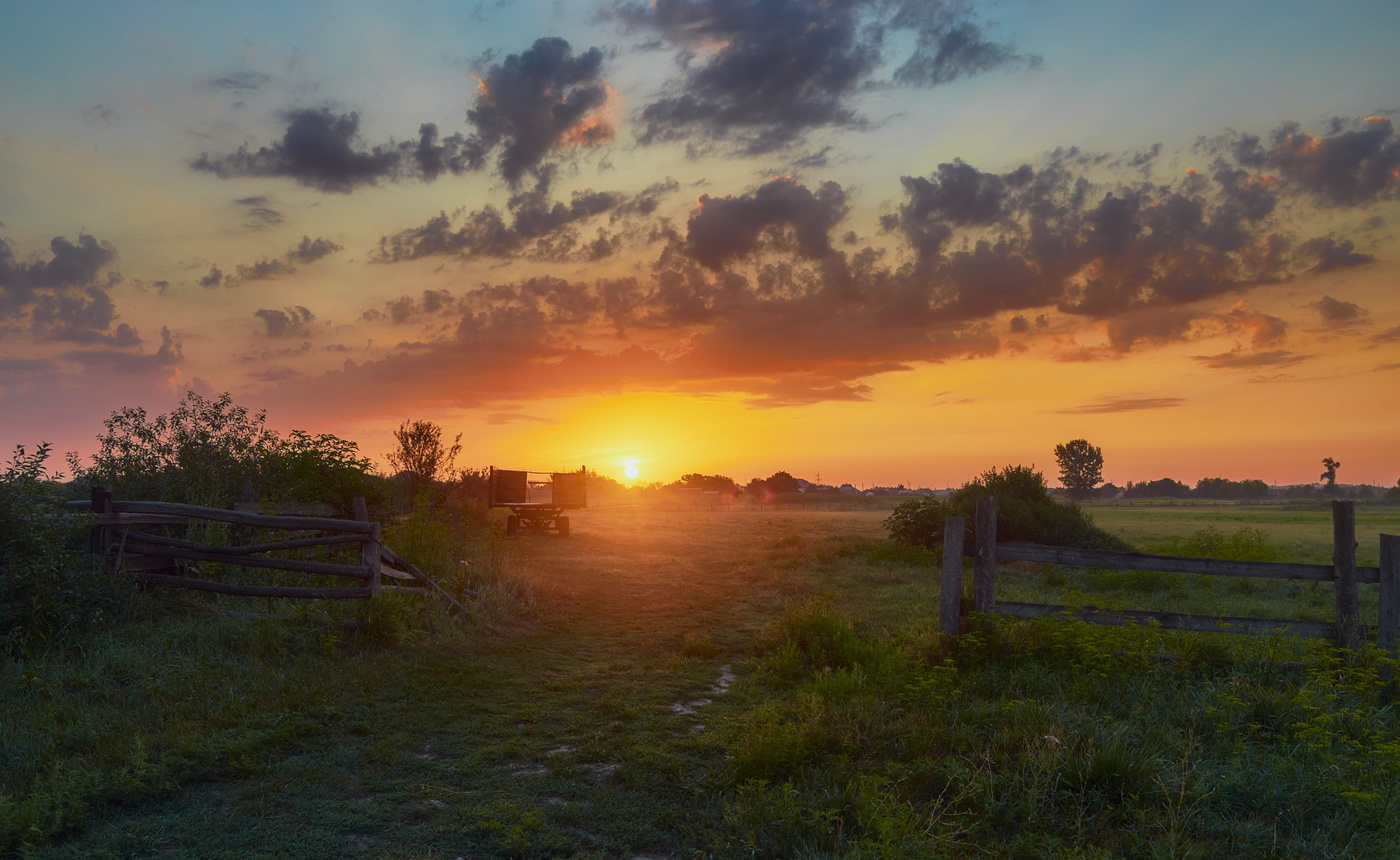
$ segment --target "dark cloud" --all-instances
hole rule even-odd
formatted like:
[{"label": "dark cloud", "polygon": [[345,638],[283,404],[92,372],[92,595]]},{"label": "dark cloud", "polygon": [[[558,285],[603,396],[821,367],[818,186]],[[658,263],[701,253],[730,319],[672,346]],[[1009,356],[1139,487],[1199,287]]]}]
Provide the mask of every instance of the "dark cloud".
[{"label": "dark cloud", "polygon": [[115,324],[118,316],[110,290],[122,282],[121,274],[111,271],[103,272],[118,257],[113,246],[81,233],[76,242],[57,236],[50,243],[48,260],[37,254],[22,262],[18,259],[7,241],[0,237],[0,320],[28,321],[31,334],[38,340],[82,344],[103,344],[118,348],[131,348],[140,345],[139,335],[127,324]]},{"label": "dark cloud", "polygon": [[235,203],[246,208],[244,226],[250,230],[259,231],[270,229],[282,225],[285,220],[281,212],[271,207],[269,198],[262,196],[256,196],[238,199]]},{"label": "dark cloud", "polygon": [[480,86],[474,107],[466,114],[476,132],[475,139],[484,152],[500,148],[497,165],[500,175],[513,185],[542,163],[553,148],[569,145],[591,145],[613,139],[613,125],[598,112],[609,100],[609,90],[601,78],[603,53],[596,47],[575,56],[567,40],[554,37],[539,39],[525,53],[508,55],[503,62],[490,66],[479,78]]},{"label": "dark cloud", "polygon": [[1219,318],[1228,332],[1247,334],[1250,338],[1252,347],[1256,349],[1277,343],[1283,339],[1287,330],[1287,323],[1281,318],[1249,309],[1242,300]]},{"label": "dark cloud", "polygon": [[343,246],[321,236],[314,240],[307,236],[303,236],[299,244],[286,254],[286,259],[295,263],[308,264],[314,262],[336,252],[343,250]]},{"label": "dark cloud", "polygon": [[534,188],[511,195],[506,205],[508,216],[489,205],[468,215],[458,227],[444,212],[420,226],[381,238],[376,258],[382,262],[398,262],[432,256],[444,256],[509,258],[523,256],[559,261],[578,258],[597,260],[615,253],[622,240],[615,234],[602,233],[593,243],[583,243],[576,226],[607,213],[611,225],[652,215],[662,198],[680,189],[678,183],[670,179],[654,183],[636,195],[588,189],[574,192],[567,203],[551,199],[553,169],[543,168],[538,171]]},{"label": "dark cloud", "polygon": [[95,368],[104,368],[128,374],[167,370],[183,363],[184,359],[180,345],[167,327],[161,329],[162,343],[156,352],[147,354],[131,352],[113,348],[72,351],[62,355],[64,360]]},{"label": "dark cloud", "polygon": [[1023,334],[1031,331],[1031,324],[1024,316],[1017,314],[1009,322],[1009,331],[1014,334]]},{"label": "dark cloud", "polygon": [[244,146],[230,155],[214,156],[204,153],[190,165],[192,169],[211,173],[221,178],[244,176],[286,177],[324,192],[348,193],[358,186],[375,184],[381,180],[394,179],[400,172],[402,157],[400,148],[392,144],[377,146],[367,150],[358,148],[359,115],[355,112],[335,116],[328,108],[296,110],[283,114],[288,123],[284,136],[270,147],[261,147],[255,153]]},{"label": "dark cloud", "polygon": [[1316,264],[1311,267],[1310,271],[1318,273],[1363,265],[1374,262],[1375,258],[1371,255],[1355,251],[1352,240],[1337,241],[1331,238],[1315,238],[1303,244],[1300,248],[1301,252],[1312,260],[1316,260]]},{"label": "dark cloud", "polygon": [[[46,260],[37,255],[26,261],[18,260],[8,242],[0,237],[0,319],[17,316],[36,301],[41,293],[54,294],[83,289],[98,284],[100,271],[116,260],[116,250],[108,243],[102,242],[87,234],[79,234],[76,242],[57,236],[50,243],[50,257]],[[110,276],[107,283],[114,283]]]},{"label": "dark cloud", "polygon": [[1369,340],[1374,343],[1383,343],[1400,342],[1400,325],[1394,327],[1370,336]]},{"label": "dark cloud", "polygon": [[386,321],[397,325],[420,320],[426,317],[434,317],[451,314],[458,311],[457,300],[448,290],[425,290],[418,299],[405,295],[386,303],[383,310],[373,309],[363,312],[361,319],[372,322]]},{"label": "dark cloud", "polygon": [[1400,141],[1395,134],[1390,119],[1374,115],[1359,122],[1334,119],[1326,135],[1313,135],[1303,131],[1297,123],[1285,123],[1271,134],[1272,146],[1263,157],[1266,165],[1275,169],[1284,177],[1315,195],[1324,206],[1354,206],[1394,197],[1400,185]]},{"label": "dark cloud", "polygon": [[[816,4],[805,0],[658,0],[652,3],[624,2],[605,8],[604,15],[632,31],[654,33],[677,50],[681,75],[667,84],[662,96],[640,110],[640,142],[722,140],[748,155],[769,152],[797,144],[812,130],[830,127],[862,128],[869,122],[855,107],[861,94],[881,85],[934,86],[998,67],[1031,62],[1008,46],[988,41],[963,4],[858,0]],[[913,34],[913,46],[888,81],[878,78],[879,70],[896,57],[889,55],[897,34]]]},{"label": "dark cloud", "polygon": [[343,246],[323,237],[313,239],[304,235],[299,243],[280,258],[265,259],[249,264],[238,264],[233,275],[226,277],[215,265],[208,275],[200,279],[200,285],[210,289],[221,285],[231,287],[243,282],[275,279],[296,272],[299,264],[309,264],[342,250]]},{"label": "dark cloud", "polygon": [[269,337],[304,337],[310,333],[310,325],[315,319],[314,314],[303,305],[280,310],[260,309],[253,315],[262,320],[265,326],[265,334]]},{"label": "dark cloud", "polygon": [[1284,350],[1273,350],[1262,352],[1247,352],[1235,351],[1214,355],[1204,355],[1192,356],[1198,361],[1211,369],[1253,369],[1261,367],[1282,367],[1294,365],[1313,357],[1309,355],[1300,355]]},{"label": "dark cloud", "polygon": [[1330,325],[1347,325],[1358,321],[1368,316],[1368,312],[1355,303],[1336,299],[1330,296],[1325,295],[1309,305],[1318,312],[1324,322]]},{"label": "dark cloud", "polygon": [[1092,402],[1062,410],[1058,410],[1056,414],[1106,414],[1176,407],[1185,403],[1187,399],[1178,397],[1136,398],[1104,397]]},{"label": "dark cloud", "polygon": [[270,81],[270,77],[263,73],[247,71],[232,74],[210,80],[208,85],[213,89],[229,91],[239,95],[247,95],[260,89]]},{"label": "dark cloud", "polygon": [[688,220],[686,241],[689,253],[704,266],[718,270],[730,259],[749,255],[758,249],[765,234],[771,237],[769,244],[788,245],[797,256],[816,260],[832,253],[829,233],[845,216],[849,208],[845,191],[835,182],[824,182],[815,193],[790,179],[775,179],[747,195],[718,198],[702,195],[699,199],[700,210]]}]

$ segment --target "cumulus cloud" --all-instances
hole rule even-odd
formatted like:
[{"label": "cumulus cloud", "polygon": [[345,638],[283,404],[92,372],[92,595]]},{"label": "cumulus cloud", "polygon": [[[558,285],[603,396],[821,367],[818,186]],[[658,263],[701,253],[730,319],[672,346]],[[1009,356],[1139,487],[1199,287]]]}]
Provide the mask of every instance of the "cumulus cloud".
[{"label": "cumulus cloud", "polygon": [[[653,3],[621,2],[605,8],[604,15],[631,31],[653,35],[676,50],[681,74],[666,84],[660,97],[641,109],[639,142],[716,140],[749,155],[793,146],[815,129],[834,127],[862,128],[870,122],[855,107],[861,94],[879,86],[935,86],[999,67],[1015,67],[1039,61],[988,39],[963,3],[857,1],[814,4],[805,0],[659,0]],[[912,40],[909,52],[896,57],[890,46]],[[897,61],[891,78],[880,78],[880,70]]]},{"label": "cumulus cloud", "polygon": [[310,333],[310,325],[315,318],[314,314],[303,305],[279,310],[273,309],[260,309],[253,314],[264,323],[266,336],[275,338],[286,337],[304,337]]},{"label": "cumulus cloud", "polygon": [[457,311],[458,305],[452,293],[446,290],[430,290],[424,290],[419,299],[405,295],[386,303],[383,309],[371,309],[364,312],[361,319],[371,322],[388,322],[397,325],[428,318],[449,315]]},{"label": "cumulus cloud", "polygon": [[574,192],[568,202],[552,200],[553,169],[546,166],[537,171],[534,188],[513,194],[508,200],[505,214],[492,205],[470,213],[456,226],[444,211],[420,226],[382,237],[375,259],[384,262],[398,262],[433,256],[485,257],[505,259],[520,256],[559,261],[580,258],[594,261],[614,254],[622,237],[600,230],[598,241],[586,242],[576,228],[583,223],[605,214],[613,227],[624,221],[649,216],[655,211],[661,199],[679,189],[679,184],[670,179],[652,184],[636,195],[588,189]]},{"label": "cumulus cloud", "polygon": [[1310,258],[1316,260],[1310,271],[1318,273],[1363,265],[1374,262],[1374,256],[1355,251],[1353,242],[1349,240],[1338,241],[1331,238],[1314,238],[1304,243],[1299,249]]},{"label": "cumulus cloud", "polygon": [[281,257],[260,260],[250,264],[237,264],[233,275],[226,276],[217,266],[212,266],[210,272],[199,280],[199,284],[207,289],[225,286],[232,287],[243,282],[275,279],[296,272],[299,265],[309,264],[342,250],[342,246],[327,238],[321,237],[312,240],[309,236],[303,236],[300,243]]},{"label": "cumulus cloud", "polygon": [[790,179],[775,179],[746,195],[716,198],[704,194],[698,200],[700,208],[688,221],[686,242],[689,253],[704,266],[718,270],[729,259],[748,255],[758,248],[762,237],[768,233],[777,244],[789,238],[792,250],[799,256],[816,260],[831,253],[830,232],[845,216],[848,210],[846,192],[835,182],[824,182],[815,193]]},{"label": "cumulus cloud", "polygon": [[486,152],[499,148],[497,166],[501,176],[513,185],[542,163],[551,150],[568,145],[592,145],[611,140],[615,130],[603,111],[609,100],[609,89],[601,77],[603,52],[595,47],[575,56],[569,43],[560,37],[539,38],[530,49],[489,67],[479,78],[479,93],[467,119],[476,130],[475,139]]},{"label": "cumulus cloud", "polygon": [[[558,37],[538,39],[531,48],[484,69],[478,77],[479,87],[466,119],[475,132],[468,136],[459,132],[443,137],[435,123],[421,123],[415,139],[371,145],[361,140],[359,112],[337,113],[327,107],[290,109],[280,116],[287,126],[280,140],[254,150],[245,145],[226,155],[202,153],[189,167],[226,179],[234,177],[284,177],[326,193],[346,193],[382,182],[432,181],[446,174],[458,175],[482,169],[493,152],[498,152],[497,171],[512,187],[553,153],[570,147],[594,145],[612,139],[613,127],[605,112],[611,92],[601,77],[603,53],[595,47],[575,56],[568,42]],[[242,79],[228,78],[226,88],[233,89]]]},{"label": "cumulus cloud", "polygon": [[210,156],[207,152],[191,163],[191,168],[225,178],[242,176],[287,177],[307,186],[326,192],[348,193],[358,186],[376,184],[379,180],[392,178],[399,172],[402,153],[393,145],[376,146],[370,149],[359,148],[359,114],[355,112],[337,115],[323,108],[288,111],[282,116],[288,123],[283,137],[271,145],[251,152],[246,145],[231,154]]},{"label": "cumulus cloud", "polygon": [[[110,290],[123,282],[120,274],[107,268],[118,258],[114,247],[87,234],[80,234],[76,241],[57,236],[50,242],[48,259],[36,254],[23,261],[17,258],[9,242],[0,237],[0,321],[28,322],[29,332],[36,340],[80,344],[101,344],[120,349],[136,348],[141,342],[139,334],[127,323],[117,323],[118,314]],[[0,338],[5,337],[5,327],[0,327]]]},{"label": "cumulus cloud", "polygon": [[64,360],[95,368],[103,368],[126,374],[145,373],[170,369],[183,363],[184,359],[180,344],[167,327],[161,327],[162,345],[153,353],[132,352],[114,348],[104,348],[69,351],[62,356]]},{"label": "cumulus cloud", "polygon": [[1368,312],[1357,304],[1347,301],[1339,300],[1328,295],[1323,296],[1309,305],[1321,316],[1324,323],[1335,326],[1346,325],[1359,321],[1368,316]]}]

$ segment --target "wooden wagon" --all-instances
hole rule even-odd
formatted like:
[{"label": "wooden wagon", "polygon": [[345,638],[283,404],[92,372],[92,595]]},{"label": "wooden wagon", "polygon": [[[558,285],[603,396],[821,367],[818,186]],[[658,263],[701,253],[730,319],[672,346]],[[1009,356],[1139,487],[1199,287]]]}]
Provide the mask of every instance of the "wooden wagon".
[{"label": "wooden wagon", "polygon": [[506,535],[513,535],[522,527],[538,529],[555,529],[562,538],[569,536],[569,519],[563,512],[586,507],[586,469],[582,468],[576,472],[537,472],[497,469],[490,467],[489,485],[489,506],[495,508],[509,508],[512,512],[506,522]]}]

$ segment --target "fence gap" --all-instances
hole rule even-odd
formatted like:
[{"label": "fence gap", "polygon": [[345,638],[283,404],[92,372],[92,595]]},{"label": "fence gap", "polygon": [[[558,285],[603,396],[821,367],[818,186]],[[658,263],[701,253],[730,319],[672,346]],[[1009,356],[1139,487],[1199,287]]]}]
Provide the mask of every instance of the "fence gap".
[{"label": "fence gap", "polygon": [[1334,532],[1334,548],[1333,555],[1336,608],[1337,641],[1340,646],[1354,650],[1361,646],[1360,618],[1356,571],[1355,505],[1352,501],[1333,500],[1332,505]]},{"label": "fence gap", "polygon": [[966,523],[965,518],[957,516],[947,516],[944,526],[944,549],[940,595],[940,623],[943,634],[956,635],[960,632],[961,612],[961,591],[963,556],[963,547]]},{"label": "fence gap", "polygon": [[973,609],[977,612],[988,612],[995,601],[995,590],[997,555],[996,551],[997,505],[995,496],[977,501],[975,516],[974,598]]}]

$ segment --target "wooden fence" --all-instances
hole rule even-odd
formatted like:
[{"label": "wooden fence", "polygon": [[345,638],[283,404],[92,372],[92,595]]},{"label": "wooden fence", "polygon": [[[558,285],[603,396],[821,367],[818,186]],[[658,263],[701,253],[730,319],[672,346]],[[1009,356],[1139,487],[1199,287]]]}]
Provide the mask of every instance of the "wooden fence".
[{"label": "wooden fence", "polygon": [[[367,599],[385,592],[440,595],[460,612],[466,608],[419,569],[382,544],[381,524],[369,521],[364,498],[354,499],[356,519],[277,515],[163,502],[115,500],[104,487],[93,489],[90,501],[69,503],[74,507],[90,509],[97,517],[91,533],[91,551],[113,565],[114,571],[142,583],[236,596],[311,599]],[[182,562],[201,562],[357,580],[355,587],[306,587],[230,583],[191,575]],[[204,543],[137,530],[143,526],[187,526],[196,519],[255,528],[317,534],[281,540],[229,546]],[[350,564],[272,556],[268,553],[356,544],[360,563]]]},{"label": "wooden fence", "polygon": [[[1308,637],[1332,637],[1345,647],[1357,649],[1369,627],[1361,624],[1357,584],[1380,584],[1378,619],[1374,629],[1379,645],[1395,650],[1400,622],[1400,536],[1380,535],[1380,567],[1357,567],[1354,502],[1333,501],[1334,561],[1332,565],[1241,561],[1167,556],[1014,543],[996,543],[996,498],[989,498],[977,504],[973,546],[965,547],[966,518],[951,516],[945,522],[941,588],[940,625],[944,633],[957,634],[962,626],[961,578],[964,556],[974,558],[972,610],[978,612],[996,612],[1023,619],[1068,613],[1082,621],[1107,625],[1154,623],[1165,629],[1254,634],[1285,632]],[[1114,569],[1333,582],[1336,599],[1336,622],[1321,622],[1218,616],[1147,610],[1111,610],[995,600],[996,566],[1001,561],[1021,561]]]}]

